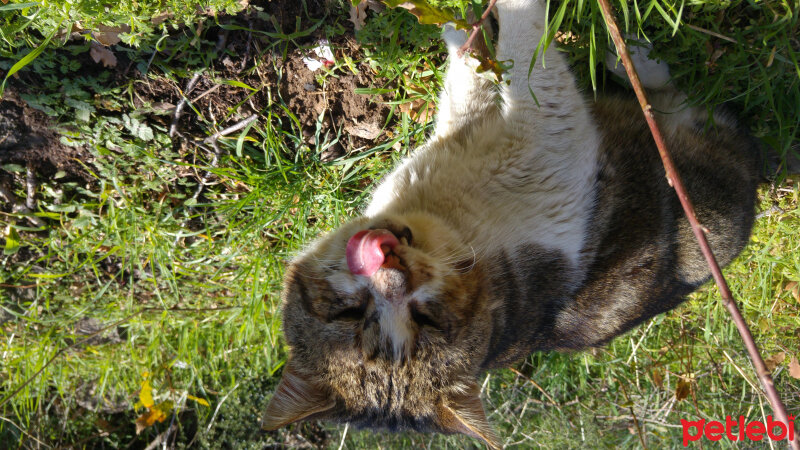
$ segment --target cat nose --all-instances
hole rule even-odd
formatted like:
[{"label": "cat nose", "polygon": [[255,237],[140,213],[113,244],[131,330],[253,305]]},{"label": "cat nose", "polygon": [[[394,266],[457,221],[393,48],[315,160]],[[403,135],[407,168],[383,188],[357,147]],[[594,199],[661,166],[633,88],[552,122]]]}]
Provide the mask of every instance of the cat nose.
[{"label": "cat nose", "polygon": [[400,244],[397,237],[389,231],[384,229],[378,229],[376,230],[362,230],[351,237],[348,241],[346,248],[346,258],[349,270],[354,274],[370,277],[373,275],[385,264],[399,268],[400,264],[399,259],[396,255],[391,254],[393,248]]}]

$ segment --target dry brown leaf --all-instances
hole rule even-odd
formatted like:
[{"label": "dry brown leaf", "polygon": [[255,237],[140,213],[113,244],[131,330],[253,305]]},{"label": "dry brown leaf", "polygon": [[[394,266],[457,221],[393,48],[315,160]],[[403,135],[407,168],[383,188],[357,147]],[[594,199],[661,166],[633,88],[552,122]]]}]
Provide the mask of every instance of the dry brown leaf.
[{"label": "dry brown leaf", "polygon": [[151,17],[151,23],[154,25],[159,25],[163,23],[174,16],[171,12],[164,12]]},{"label": "dry brown leaf", "polygon": [[105,46],[117,45],[121,40],[118,34],[130,32],[130,26],[126,25],[116,26],[107,26],[102,24],[97,27],[99,29],[93,32],[93,37],[101,44]]},{"label": "dry brown leaf", "polygon": [[678,401],[682,401],[689,396],[691,389],[691,383],[682,378],[678,382],[675,392],[675,396]]},{"label": "dry brown leaf", "polygon": [[653,369],[652,372],[652,376],[653,382],[659,389],[663,388],[663,376],[660,369]]},{"label": "dry brown leaf", "polygon": [[771,372],[786,359],[786,352],[779,352],[767,358],[765,362],[767,369]]},{"label": "dry brown leaf", "polygon": [[800,284],[796,281],[790,281],[783,287],[783,291],[790,291],[792,295],[797,302],[800,302]]},{"label": "dry brown leaf", "polygon": [[348,134],[363,138],[369,140],[374,140],[380,136],[382,132],[382,130],[379,124],[375,122],[359,122],[361,123],[350,124],[346,125],[344,129]]},{"label": "dry brown leaf", "polygon": [[417,99],[410,102],[407,102],[399,105],[400,110],[408,115],[411,119],[418,123],[424,123],[431,119],[435,114],[435,104],[427,102],[422,99]]},{"label": "dry brown leaf", "polygon": [[800,379],[800,363],[799,363],[797,358],[793,356],[789,364],[789,375],[796,379]]},{"label": "dry brown leaf", "polygon": [[357,5],[351,5],[349,21],[353,23],[355,32],[361,30],[365,24],[366,17],[367,1],[362,1]]},{"label": "dry brown leaf", "polygon": [[104,67],[115,67],[117,64],[117,59],[113,52],[107,48],[100,45],[95,42],[91,42],[90,55],[96,63],[102,63]]}]

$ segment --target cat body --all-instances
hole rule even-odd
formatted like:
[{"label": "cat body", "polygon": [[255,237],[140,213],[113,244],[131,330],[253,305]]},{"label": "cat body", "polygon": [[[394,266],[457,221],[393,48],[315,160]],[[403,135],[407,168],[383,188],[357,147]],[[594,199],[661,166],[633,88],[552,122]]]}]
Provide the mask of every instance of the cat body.
[{"label": "cat body", "polygon": [[[667,184],[661,162],[636,101],[608,98],[591,105],[579,92],[563,56],[551,49],[544,68],[540,56],[528,77],[531,58],[544,30],[544,4],[530,0],[499,0],[497,6],[499,25],[497,60],[513,60],[509,84],[498,87],[477,75],[468,58],[457,55],[465,33],[446,28],[444,35],[451,55],[433,136],[379,184],[364,215],[312,243],[287,269],[283,305],[284,329],[291,355],[262,425],[270,430],[309,417],[350,423],[356,426],[466,434],[497,445],[479,399],[478,376],[487,369],[507,366],[537,350],[579,349],[604,343],[654,315],[673,308],[711,276],[671,187]],[[709,127],[706,111],[682,106],[685,98],[667,84],[663,67],[655,67],[651,76],[652,101],[669,147],[720,262],[726,265],[746,245],[753,221],[759,150],[731,119],[719,113],[713,117],[717,128]]]}]

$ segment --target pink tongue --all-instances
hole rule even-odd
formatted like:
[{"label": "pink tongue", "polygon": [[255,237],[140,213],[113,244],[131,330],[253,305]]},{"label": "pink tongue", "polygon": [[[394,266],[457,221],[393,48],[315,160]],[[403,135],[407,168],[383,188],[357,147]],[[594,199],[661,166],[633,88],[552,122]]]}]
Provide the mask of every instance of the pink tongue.
[{"label": "pink tongue", "polygon": [[387,250],[386,253],[399,244],[398,240],[389,230],[364,230],[357,233],[349,239],[346,248],[346,257],[349,269],[353,274],[367,276],[374,275],[385,261],[385,253],[382,247],[386,246]]}]

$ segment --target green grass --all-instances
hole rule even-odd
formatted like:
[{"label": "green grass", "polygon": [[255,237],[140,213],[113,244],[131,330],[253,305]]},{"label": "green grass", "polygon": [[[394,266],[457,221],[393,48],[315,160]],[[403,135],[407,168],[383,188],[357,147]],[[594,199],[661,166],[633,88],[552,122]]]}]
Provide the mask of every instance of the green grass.
[{"label": "green grass", "polygon": [[[316,446],[345,447],[460,448],[471,441],[455,437],[377,434],[332,426],[302,425],[281,433],[257,434],[257,421],[286,359],[277,306],[284,263],[307,241],[351,218],[365,202],[372,183],[425,137],[426,128],[402,112],[404,102],[434,101],[444,63],[435,27],[422,27],[406,12],[389,11],[373,16],[358,36],[360,52],[346,55],[373,68],[377,85],[360,89],[362,94],[386,93],[393,108],[389,138],[366,151],[354,151],[333,162],[322,162],[325,131],[320,123],[310,145],[276,86],[261,83],[275,56],[309,43],[309,32],[334,38],[347,30],[346,9],[332,8],[323,22],[318,11],[276,34],[250,26],[247,19],[271,20],[251,7],[251,15],[197,14],[192,2],[122,4],[103,9],[95,2],[43,2],[1,17],[0,68],[7,70],[69,22],[80,21],[83,29],[127,23],[132,31],[112,50],[132,67],[124,78],[115,70],[87,69],[88,40],[58,38],[8,81],[20,97],[52,118],[64,144],[85,150],[86,181],[61,172],[38,180],[36,214],[48,224],[43,230],[6,208],[0,216],[5,250],[0,262],[0,441],[27,448],[43,444],[94,447],[145,446],[174,424],[177,446],[260,448],[276,441],[298,446],[297,433]],[[740,342],[714,287],[708,286],[678,310],[656,318],[599,350],[572,354],[535,354],[512,370],[488,373],[483,390],[489,416],[508,444],[545,448],[622,446],[681,447],[680,419],[721,419],[728,414],[759,418],[770,412]],[[677,3],[653,0],[630,5],[621,17],[631,33],[641,29],[655,44],[655,53],[670,63],[677,81],[696,101],[713,106],[725,102],[746,117],[757,137],[782,153],[798,146],[798,4],[786,2]],[[799,302],[785,286],[800,279],[798,183],[762,192],[762,211],[777,205],[783,209],[758,221],[751,245],[725,273],[765,355],[788,354],[773,374],[791,412],[800,412],[800,382],[787,375],[789,359],[800,356]],[[220,110],[186,107],[181,131],[201,139],[249,115],[248,95],[260,106],[258,122],[241,138],[237,132],[219,142],[225,153],[216,167],[210,167],[211,154],[187,142],[175,146],[166,133],[172,119],[153,103],[158,99],[177,101],[186,81],[201,68],[210,84],[225,84]],[[561,29],[575,33],[568,50],[586,92],[604,89],[605,75],[594,66],[607,42],[595,3],[572,1],[550,5],[553,15],[564,5]],[[219,63],[226,56],[238,62],[236,51],[216,49],[218,24],[257,41],[245,70],[234,78],[256,90],[223,81],[234,79]],[[166,420],[135,434],[135,419],[146,410],[136,404],[145,378],[153,385],[155,402],[172,401]],[[7,165],[1,169],[18,196],[25,199],[24,167]],[[198,202],[190,200],[205,170],[215,174]],[[318,76],[319,83],[352,70],[342,59],[330,73]],[[232,14],[238,2],[218,0],[208,6]],[[174,19],[154,26],[149,18],[170,9]],[[681,379],[689,397],[678,402],[674,394]],[[111,325],[92,339],[87,333]]]}]

